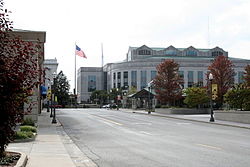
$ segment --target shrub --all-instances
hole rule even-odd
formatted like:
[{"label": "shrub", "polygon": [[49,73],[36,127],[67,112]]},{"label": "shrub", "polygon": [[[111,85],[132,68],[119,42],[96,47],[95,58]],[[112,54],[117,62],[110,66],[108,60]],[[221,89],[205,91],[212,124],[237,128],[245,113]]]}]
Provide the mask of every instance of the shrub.
[{"label": "shrub", "polygon": [[35,127],[31,126],[21,126],[20,129],[21,131],[30,132],[36,133],[37,131],[37,129]]},{"label": "shrub", "polygon": [[15,139],[19,140],[24,139],[28,139],[34,137],[34,136],[33,132],[29,131],[28,132],[26,131],[17,131],[15,135]]},{"label": "shrub", "polygon": [[28,117],[24,119],[22,125],[24,125],[35,126],[35,122],[31,119],[33,118]]},{"label": "shrub", "polygon": [[15,135],[15,139],[28,139],[29,138],[25,132],[17,131]]},{"label": "shrub", "polygon": [[29,138],[33,138],[34,137],[34,133],[30,131],[24,131],[22,132],[26,132],[25,133],[28,137]]},{"label": "shrub", "polygon": [[161,108],[161,104],[158,104],[154,107],[157,108]]}]

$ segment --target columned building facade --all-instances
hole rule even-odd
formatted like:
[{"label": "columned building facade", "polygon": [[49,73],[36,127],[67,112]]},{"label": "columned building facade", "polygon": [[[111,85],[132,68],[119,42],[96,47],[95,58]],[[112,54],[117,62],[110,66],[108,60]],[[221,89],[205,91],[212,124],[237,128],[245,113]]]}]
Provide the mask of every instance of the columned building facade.
[{"label": "columned building facade", "polygon": [[[176,48],[172,46],[165,48],[151,48],[145,45],[144,45],[140,47],[129,47],[128,53],[125,61],[117,63],[108,63],[101,69],[99,71],[102,75],[103,78],[100,84],[104,86],[97,90],[109,90],[113,88],[120,88],[122,89],[134,87],[139,91],[142,89],[147,87],[147,85],[157,74],[156,66],[162,62],[167,59],[172,59],[179,64],[179,74],[184,80],[182,87],[183,88],[191,87],[195,85],[205,86],[207,82],[206,77],[208,67],[218,55],[223,55],[228,57],[228,53],[221,48],[217,47],[210,49],[198,49],[191,46],[187,48]],[[244,67],[248,64],[250,64],[250,60],[233,58],[228,58],[233,62],[236,75],[235,76],[235,83],[239,83],[243,82]],[[90,91],[86,89],[80,91],[84,98],[82,97],[79,98],[79,102],[84,99],[88,99],[87,94],[83,94],[81,91]],[[88,85],[85,78],[78,83],[80,85],[84,84]],[[88,72],[83,70],[79,75],[88,75]],[[89,96],[91,92],[87,92]]]}]

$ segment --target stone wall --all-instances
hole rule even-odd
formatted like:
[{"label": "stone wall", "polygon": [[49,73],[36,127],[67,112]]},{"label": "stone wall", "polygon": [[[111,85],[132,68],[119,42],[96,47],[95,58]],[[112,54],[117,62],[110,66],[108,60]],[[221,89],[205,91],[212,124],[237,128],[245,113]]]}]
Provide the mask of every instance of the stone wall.
[{"label": "stone wall", "polygon": [[250,111],[235,111],[232,110],[228,111],[215,111],[214,114],[215,120],[231,121],[233,122],[246,123],[250,124]]},{"label": "stone wall", "polygon": [[156,113],[169,114],[184,114],[188,115],[195,114],[208,114],[210,113],[210,109],[204,109],[188,108],[156,108],[155,111]]}]

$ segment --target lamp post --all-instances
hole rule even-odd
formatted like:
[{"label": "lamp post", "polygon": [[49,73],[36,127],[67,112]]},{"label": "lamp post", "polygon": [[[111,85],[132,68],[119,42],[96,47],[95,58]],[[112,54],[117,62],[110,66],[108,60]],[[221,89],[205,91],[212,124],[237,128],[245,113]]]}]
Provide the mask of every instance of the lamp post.
[{"label": "lamp post", "polygon": [[150,92],[151,86],[149,82],[148,84],[148,114],[152,113],[151,112],[150,101]]},{"label": "lamp post", "polygon": [[52,97],[54,102],[53,105],[54,106],[53,109],[54,110],[53,115],[52,124],[56,124],[57,123],[56,118],[55,105],[55,88],[56,84],[55,83],[56,74],[54,71],[53,76],[53,90],[54,96]]},{"label": "lamp post", "polygon": [[118,90],[119,92],[119,88],[117,88],[116,91],[117,91],[116,96],[117,106],[117,110],[119,110],[119,100],[120,96]]},{"label": "lamp post", "polygon": [[[47,95],[47,112],[49,112],[49,99]],[[48,92],[50,90],[49,83],[48,85]],[[50,94],[50,96],[51,96],[51,95]]]},{"label": "lamp post", "polygon": [[209,77],[210,85],[210,122],[214,122],[215,121],[213,115],[213,111],[212,96],[212,85],[213,75],[214,74],[210,73],[208,79]]},{"label": "lamp post", "polygon": [[51,81],[51,92],[50,105],[51,113],[50,111],[50,116],[52,119],[53,115],[53,98],[54,94],[53,96],[54,90],[53,91],[54,84],[53,86],[53,81]]}]

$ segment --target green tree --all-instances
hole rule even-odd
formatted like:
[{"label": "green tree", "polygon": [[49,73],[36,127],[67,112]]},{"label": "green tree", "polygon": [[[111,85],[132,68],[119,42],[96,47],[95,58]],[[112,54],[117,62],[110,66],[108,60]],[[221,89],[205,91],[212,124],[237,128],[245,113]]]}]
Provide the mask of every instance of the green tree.
[{"label": "green tree", "polygon": [[96,90],[92,92],[90,98],[90,100],[95,102],[99,104],[103,104],[107,101],[108,97],[107,91],[103,90]]},{"label": "green tree", "polygon": [[234,66],[232,62],[225,56],[221,55],[217,57],[216,57],[212,64],[208,67],[208,70],[213,74],[213,78],[214,78],[212,82],[218,86],[218,94],[217,103],[220,107],[223,103],[223,98],[225,93],[227,93],[228,89],[232,87],[234,83],[234,79],[235,73],[233,68]]},{"label": "green tree", "polygon": [[70,87],[69,82],[67,79],[67,78],[63,73],[61,70],[57,76],[56,76],[54,85],[55,93],[56,97],[57,95],[58,104],[65,106],[69,101],[69,91]]},{"label": "green tree", "polygon": [[186,99],[185,97],[184,103],[188,105],[190,107],[198,107],[200,105],[207,103],[209,101],[209,97],[208,96],[205,88],[196,87],[193,87],[185,89],[184,93],[186,94]]},{"label": "green tree", "polygon": [[120,95],[121,97],[122,93],[122,89],[116,88],[112,88],[114,89],[110,89],[109,94],[109,100],[112,100],[116,103],[118,103],[118,95]]},{"label": "green tree", "polygon": [[164,103],[169,105],[182,97],[181,84],[182,82],[183,84],[183,80],[184,79],[180,78],[178,71],[179,69],[179,65],[173,60],[166,60],[160,64],[156,67],[157,69],[157,74],[153,82],[156,94],[156,98],[162,103],[164,104]]},{"label": "green tree", "polygon": [[135,94],[137,91],[136,87],[132,86],[128,91],[128,95]]},{"label": "green tree", "polygon": [[250,89],[246,88],[242,83],[242,85],[238,85],[234,86],[234,88],[230,90],[224,95],[225,99],[225,103],[226,101],[229,105],[231,109],[232,108],[243,110],[250,110]]}]

